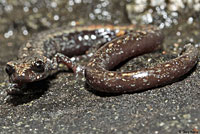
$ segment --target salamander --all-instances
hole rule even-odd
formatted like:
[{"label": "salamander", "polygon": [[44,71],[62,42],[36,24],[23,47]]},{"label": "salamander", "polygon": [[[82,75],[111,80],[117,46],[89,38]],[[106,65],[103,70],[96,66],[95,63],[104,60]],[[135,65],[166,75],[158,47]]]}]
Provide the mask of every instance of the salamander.
[{"label": "salamander", "polygon": [[[113,93],[128,93],[152,88],[172,82],[176,79],[185,74],[194,67],[197,62],[198,56],[198,50],[191,44],[185,44],[185,50],[181,55],[176,58],[149,68],[145,68],[135,71],[123,72],[113,71],[112,69],[122,62],[128,59],[147,53],[149,53],[155,50],[162,44],[164,37],[162,31],[155,27],[151,26],[146,26],[134,32],[135,26],[133,25],[122,26],[102,25],[92,25],[90,26],[83,26],[60,28],[55,29],[39,33],[30,39],[20,48],[18,58],[17,60],[8,62],[5,69],[9,77],[9,80],[13,87],[11,93],[14,89],[19,88],[24,84],[31,82],[42,80],[57,70],[60,63],[65,64],[68,68],[72,69],[75,74],[83,74],[86,79],[87,84],[92,87],[93,90],[102,92]],[[77,63],[73,60],[73,56],[84,54],[90,48],[96,45],[100,45],[101,46],[90,59],[88,64],[84,66]]]}]

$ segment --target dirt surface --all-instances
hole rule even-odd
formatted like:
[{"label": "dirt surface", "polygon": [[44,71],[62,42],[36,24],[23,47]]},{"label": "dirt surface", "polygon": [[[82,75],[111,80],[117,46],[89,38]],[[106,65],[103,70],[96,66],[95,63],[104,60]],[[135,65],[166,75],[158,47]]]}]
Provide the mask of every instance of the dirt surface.
[{"label": "dirt surface", "polygon": [[[165,40],[162,45],[162,49],[156,52],[135,58],[130,61],[117,70],[122,71],[131,70],[160,63],[175,57],[180,53],[185,43],[192,42],[199,50],[200,44],[200,3],[192,1],[183,3],[178,0],[168,0],[155,3],[153,1],[145,2],[114,0],[107,0],[95,1],[87,0],[51,1],[23,0],[22,1],[10,0],[0,1],[0,14],[1,18],[0,23],[0,112],[0,133],[75,133],[115,133],[120,134],[124,133],[133,134],[140,134],[144,133],[153,134],[174,134],[179,133],[185,134],[200,133],[200,62],[187,74],[178,80],[168,85],[141,92],[129,94],[120,94],[114,95],[92,92],[90,87],[86,84],[84,78],[76,78],[70,71],[60,72],[40,82],[29,84],[31,90],[28,94],[16,96],[9,96],[5,93],[9,85],[8,78],[4,70],[5,63],[16,58],[19,47],[32,35],[44,30],[62,26],[70,26],[96,24],[128,24],[133,23],[142,25],[149,24],[156,25],[162,29],[165,35]],[[86,64],[88,59],[80,62]]]}]

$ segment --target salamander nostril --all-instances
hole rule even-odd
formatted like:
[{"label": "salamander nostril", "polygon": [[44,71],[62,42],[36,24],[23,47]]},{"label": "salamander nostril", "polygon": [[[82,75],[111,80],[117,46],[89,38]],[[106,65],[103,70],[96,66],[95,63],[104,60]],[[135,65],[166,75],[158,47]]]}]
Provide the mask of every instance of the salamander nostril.
[{"label": "salamander nostril", "polygon": [[12,75],[15,71],[15,70],[11,65],[7,64],[5,70],[8,75]]}]

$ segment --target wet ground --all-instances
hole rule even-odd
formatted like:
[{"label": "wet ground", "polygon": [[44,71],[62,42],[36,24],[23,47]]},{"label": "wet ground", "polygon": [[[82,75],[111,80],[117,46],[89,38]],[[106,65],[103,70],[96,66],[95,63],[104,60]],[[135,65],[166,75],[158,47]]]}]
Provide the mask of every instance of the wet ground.
[{"label": "wet ground", "polygon": [[[7,61],[17,58],[18,49],[32,34],[36,34],[41,31],[61,26],[70,26],[96,24],[128,24],[132,23],[137,24],[152,24],[156,25],[162,29],[166,37],[161,50],[131,60],[120,68],[121,71],[127,70],[131,70],[146,66],[150,66],[173,58],[180,53],[185,43],[192,42],[198,49],[200,45],[200,15],[200,2],[196,1],[186,1],[182,2],[178,0],[163,0],[156,3],[152,1],[147,2],[145,1],[99,0],[101,1],[83,0],[54,1],[26,0],[19,1],[13,0],[2,0],[0,3],[0,66],[0,94],[0,129],[1,133],[96,133],[115,133],[119,134],[126,133],[130,134],[141,133],[157,134],[194,133],[200,133],[200,62],[187,74],[175,82],[168,85],[137,93],[113,95],[91,92],[89,87],[86,85],[84,80],[75,78],[71,72],[61,72],[42,81],[29,85],[31,90],[29,94],[12,97],[6,96],[6,90],[8,87],[8,78],[4,71],[4,67]],[[82,64],[88,63],[86,59]]]}]

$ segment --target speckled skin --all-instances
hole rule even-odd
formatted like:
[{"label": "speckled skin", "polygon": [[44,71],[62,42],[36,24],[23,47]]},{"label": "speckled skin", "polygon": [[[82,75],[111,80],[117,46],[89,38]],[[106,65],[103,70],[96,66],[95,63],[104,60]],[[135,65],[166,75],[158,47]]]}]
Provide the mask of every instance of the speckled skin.
[{"label": "speckled skin", "polygon": [[[58,57],[61,53],[67,56],[71,57],[75,55],[80,55],[86,52],[88,49],[96,44],[100,45],[112,40],[112,39],[125,34],[127,30],[131,30],[134,29],[134,25],[124,26],[115,26],[107,25],[103,26],[97,25],[93,25],[89,26],[83,26],[71,27],[59,28],[43,32],[35,35],[30,39],[21,47],[19,51],[18,60],[14,61],[7,62],[6,72],[8,73],[10,82],[15,84],[20,85],[24,83],[36,81],[44,79],[48,76],[58,68]],[[34,71],[35,65],[39,60],[44,64],[44,71]]]},{"label": "speckled skin", "polygon": [[[188,72],[196,64],[198,52],[194,46],[189,44],[185,46],[187,50],[180,56],[174,59],[161,64],[156,65],[156,66],[145,69],[129,72],[125,72],[107,71],[110,69],[119,61],[124,59],[126,57],[121,57],[117,54],[112,54],[112,56],[107,58],[103,58],[106,54],[104,50],[109,48],[107,46],[102,49],[102,51],[98,51],[100,55],[97,53],[88,65],[86,71],[86,75],[87,83],[91,86],[96,90],[103,92],[112,93],[122,93],[133,92],[151,88],[166,84],[178,78]],[[129,52],[133,49],[127,49],[126,53],[131,55],[131,54],[135,56],[140,54],[146,52],[150,51],[156,43],[146,38],[149,37],[144,37],[146,41],[136,42],[131,44],[138,47],[134,47],[135,53]],[[149,35],[153,37],[155,35]],[[138,46],[135,44],[141,44]],[[147,45],[151,45],[148,48]],[[111,62],[113,62],[112,64],[111,66]],[[147,47],[145,48],[142,47]]]},{"label": "speckled skin", "polygon": [[[192,45],[186,45],[186,51],[180,56],[163,64],[159,64],[153,67],[130,72],[123,72],[109,71],[121,62],[129,58],[153,51],[163,42],[163,34],[156,27],[148,27],[134,33],[130,32],[136,27],[132,25],[126,26],[113,26],[109,25],[103,26],[96,25],[92,26],[86,26],[61,28],[44,32],[32,37],[19,51],[19,60],[13,61],[7,63],[6,71],[9,76],[10,82],[19,87],[25,83],[41,80],[45,78],[57,69],[59,63],[64,63],[76,73],[83,72],[85,75],[87,83],[95,90],[103,92],[114,93],[121,93],[132,92],[150,88],[170,82],[186,73],[196,64],[198,52]],[[105,45],[99,49],[91,59],[87,66],[83,67],[77,64],[68,57],[70,57],[83,54],[91,47],[95,45]]]}]

